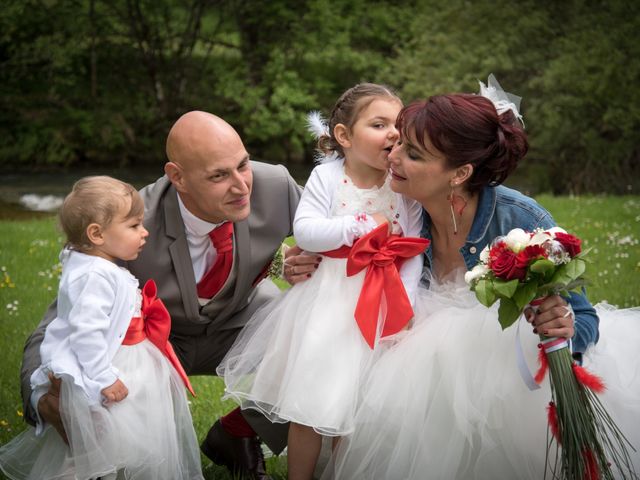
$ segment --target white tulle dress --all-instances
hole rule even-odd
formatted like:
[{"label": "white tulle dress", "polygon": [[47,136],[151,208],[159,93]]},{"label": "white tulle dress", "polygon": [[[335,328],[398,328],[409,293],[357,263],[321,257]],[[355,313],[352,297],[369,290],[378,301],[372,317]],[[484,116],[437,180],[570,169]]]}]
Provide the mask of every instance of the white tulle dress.
[{"label": "white tulle dress", "polygon": [[[120,345],[110,363],[128,389],[128,396],[122,401],[105,406],[91,397],[81,385],[68,373],[53,372],[62,379],[59,404],[62,421],[69,440],[68,446],[51,425],[46,425],[42,433],[36,436],[36,429],[30,427],[0,449],[0,468],[10,479],[51,480],[125,479],[130,480],[189,480],[202,479],[200,455],[183,381],[169,361],[148,338],[134,345]],[[32,376],[47,380],[47,368],[42,367]],[[133,296],[138,298],[138,306],[132,305],[132,311],[140,315],[140,294],[133,290]],[[119,273],[127,282],[133,278],[128,271],[122,269]],[[46,389],[47,384],[37,385]]]},{"label": "white tulle dress", "polygon": [[[346,259],[324,257],[318,268],[309,280],[295,285],[284,294],[256,312],[218,368],[218,374],[225,379],[226,391],[225,398],[233,398],[244,408],[257,409],[274,422],[291,421],[314,428],[320,434],[331,436],[345,435],[353,430],[353,418],[357,404],[361,378],[368,368],[375,353],[365,341],[354,319],[354,313],[365,275],[364,270],[352,277],[346,277]],[[395,224],[400,197],[390,190],[388,180],[381,188],[358,189],[345,174],[341,173],[333,208],[334,215],[381,212]],[[327,166],[342,172],[340,164]]]},{"label": "white tulle dress", "polygon": [[200,456],[183,382],[168,361],[148,339],[138,344],[120,347],[112,363],[121,371],[121,379],[130,391],[126,399],[106,407],[88,404],[86,394],[68,378],[63,377],[60,399],[61,416],[72,447],[67,446],[52,427],[47,426],[41,436],[36,436],[34,428],[29,428],[0,450],[0,463],[5,474],[11,479],[67,479],[71,480],[96,478],[149,480],[202,479]]},{"label": "white tulle dress", "polygon": [[[498,324],[496,308],[488,309],[479,304],[460,275],[456,280],[419,291],[414,328],[402,333],[373,367],[356,416],[355,432],[342,440],[322,478],[347,480],[454,479],[500,480],[553,478],[544,472],[547,437],[546,407],[551,397],[548,379],[543,380],[542,389],[530,391],[520,377],[516,364],[516,324],[503,331]],[[595,306],[600,318],[600,340],[596,346],[591,346],[584,358],[584,366],[603,378],[609,388],[599,398],[636,449],[640,448],[640,359],[640,308],[617,310],[604,303]],[[535,372],[539,338],[524,321],[520,328],[520,340],[530,368]],[[640,471],[640,453],[630,450],[636,471]]]}]

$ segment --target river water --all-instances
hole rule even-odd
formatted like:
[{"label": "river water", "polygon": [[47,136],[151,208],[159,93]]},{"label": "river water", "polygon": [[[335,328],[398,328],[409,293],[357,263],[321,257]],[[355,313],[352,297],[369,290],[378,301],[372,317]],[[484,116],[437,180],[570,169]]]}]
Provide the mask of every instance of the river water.
[{"label": "river water", "polygon": [[[162,166],[155,168],[150,167],[133,169],[97,168],[87,168],[56,172],[8,172],[0,173],[0,219],[20,219],[50,215],[57,210],[65,196],[70,190],[75,181],[87,175],[109,175],[127,182],[139,188],[153,182],[163,174]],[[306,182],[313,165],[295,165],[289,169],[293,177],[302,185]]]},{"label": "river water", "polygon": [[110,175],[131,183],[138,188],[143,186],[161,175],[162,171],[154,172],[150,169],[143,171],[104,169],[79,169],[63,172],[36,172],[4,173],[0,174],[0,219],[32,217],[50,214],[55,211],[71,188],[75,181],[87,175]]},{"label": "river water", "polygon": [[[74,182],[87,175],[110,175],[132,184],[137,188],[141,188],[146,185],[153,182],[163,174],[162,166],[139,168],[87,168],[56,172],[26,172],[14,173],[8,172],[0,173],[0,219],[16,219],[29,218],[50,215],[55,212],[65,196],[70,190]],[[524,172],[517,172],[504,183],[513,188],[519,189],[524,193],[529,195],[533,193],[530,180]],[[288,167],[292,175],[300,185],[304,185],[313,167],[311,164],[294,164]]]}]

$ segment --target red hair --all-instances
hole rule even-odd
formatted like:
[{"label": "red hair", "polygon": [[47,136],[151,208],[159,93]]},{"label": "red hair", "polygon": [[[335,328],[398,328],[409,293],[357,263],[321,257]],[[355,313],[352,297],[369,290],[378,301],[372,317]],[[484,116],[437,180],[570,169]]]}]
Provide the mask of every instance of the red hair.
[{"label": "red hair", "polygon": [[403,139],[414,133],[419,145],[427,151],[424,138],[428,137],[434,147],[445,156],[448,168],[456,168],[470,163],[474,168],[473,174],[467,183],[466,188],[473,193],[488,185],[494,186],[502,183],[515,169],[519,160],[524,157],[528,149],[527,137],[521,126],[511,111],[498,115],[493,103],[485,97],[469,94],[434,95],[425,101],[417,101],[402,109],[397,120],[397,127]]}]

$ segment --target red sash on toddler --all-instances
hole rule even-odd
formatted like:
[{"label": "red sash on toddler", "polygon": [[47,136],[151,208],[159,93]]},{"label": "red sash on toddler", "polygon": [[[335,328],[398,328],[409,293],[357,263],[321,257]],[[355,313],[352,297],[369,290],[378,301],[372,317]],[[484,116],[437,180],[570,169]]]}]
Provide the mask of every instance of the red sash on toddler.
[{"label": "red sash on toddler", "polygon": [[413,310],[398,271],[401,265],[406,259],[417,255],[424,251],[430,243],[427,239],[389,235],[386,222],[357,240],[352,247],[344,246],[321,254],[334,258],[347,258],[346,272],[347,276],[353,276],[366,268],[367,270],[354,315],[360,330],[369,346],[373,349],[377,328],[381,301],[383,292],[387,300],[387,311],[381,335],[383,337],[394,334],[402,330],[413,316]]},{"label": "red sash on toddler", "polygon": [[134,345],[141,342],[146,338],[150,340],[170,362],[182,379],[186,387],[193,396],[196,396],[187,375],[179,361],[172,346],[168,340],[171,326],[171,318],[169,313],[161,300],[157,296],[157,288],[155,282],[151,279],[147,281],[142,290],[142,298],[141,317],[133,317],[124,338],[123,345]]}]

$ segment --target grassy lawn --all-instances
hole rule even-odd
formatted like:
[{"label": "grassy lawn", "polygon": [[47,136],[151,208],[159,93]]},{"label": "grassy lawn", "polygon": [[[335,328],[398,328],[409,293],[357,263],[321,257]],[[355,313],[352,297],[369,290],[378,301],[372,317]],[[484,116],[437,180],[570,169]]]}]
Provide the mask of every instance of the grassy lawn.
[{"label": "grassy lawn", "polygon": [[[60,270],[58,255],[64,240],[57,229],[55,217],[50,216],[33,220],[16,221],[0,220],[0,349],[3,353],[3,367],[0,371],[0,445],[5,443],[27,426],[22,419],[19,374],[24,341],[40,321],[48,305],[56,295]],[[236,406],[232,401],[220,402],[223,389],[221,380],[216,377],[197,376],[190,379],[198,396],[190,401],[198,439],[202,439],[214,421],[220,416]],[[215,465],[203,457],[204,474],[207,479],[230,479],[226,469]],[[268,458],[268,468],[276,478],[286,478],[286,458]]]},{"label": "grassy lawn", "polygon": [[540,196],[536,199],[552,213],[557,223],[568,231],[582,238],[586,248],[592,247],[589,257],[592,261],[587,271],[591,284],[587,289],[589,298],[594,304],[601,301],[622,307],[640,306],[640,196],[610,197],[606,196],[586,197],[562,197]]},{"label": "grassy lawn", "polygon": [[[0,372],[0,444],[5,443],[25,427],[22,417],[22,409],[19,392],[19,370],[24,341],[40,320],[45,309],[56,293],[59,271],[57,257],[63,241],[55,226],[55,217],[27,220],[0,220],[0,347],[3,352],[3,367]],[[586,247],[592,247],[591,260],[588,273],[593,283],[587,291],[592,302],[606,301],[621,307],[640,305],[640,247],[640,196],[614,197],[562,197],[540,196],[537,201],[552,212],[558,224],[582,238]],[[198,395],[191,404],[196,431],[201,440],[215,419],[235,406],[232,402],[221,402],[222,385],[219,379],[212,377],[193,377],[192,381]],[[273,458],[268,460],[268,468],[276,478],[286,478],[286,460]],[[219,469],[203,458],[206,479],[228,479],[225,469]]]}]

